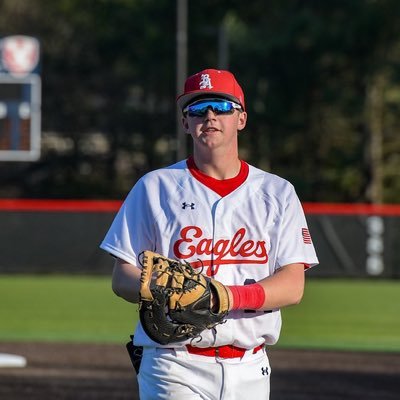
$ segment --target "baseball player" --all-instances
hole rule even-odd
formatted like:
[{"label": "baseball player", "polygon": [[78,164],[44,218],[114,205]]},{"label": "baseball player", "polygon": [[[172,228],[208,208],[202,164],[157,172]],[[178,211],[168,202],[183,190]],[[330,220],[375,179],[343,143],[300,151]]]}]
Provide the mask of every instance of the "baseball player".
[{"label": "baseball player", "polygon": [[139,299],[141,268],[138,254],[145,250],[151,250],[170,258],[189,262],[204,274],[221,282],[229,289],[229,311],[226,322],[202,333],[199,340],[187,340],[162,346],[150,339],[139,322],[134,334],[134,344],[144,348],[138,378],[140,399],[269,399],[271,369],[267,355],[269,347],[277,342],[281,328],[280,308],[299,303],[303,295],[306,269],[318,263],[301,204],[292,185],[288,181],[250,165],[238,157],[238,135],[246,127],[247,115],[243,91],[232,73],[223,70],[207,69],[187,78],[183,93],[177,98],[177,105],[182,111],[183,128],[193,139],[193,152],[190,157],[166,168],[149,172],[136,183],[118,213],[100,247],[116,258],[112,280],[113,291],[119,296],[130,302],[137,303]]}]

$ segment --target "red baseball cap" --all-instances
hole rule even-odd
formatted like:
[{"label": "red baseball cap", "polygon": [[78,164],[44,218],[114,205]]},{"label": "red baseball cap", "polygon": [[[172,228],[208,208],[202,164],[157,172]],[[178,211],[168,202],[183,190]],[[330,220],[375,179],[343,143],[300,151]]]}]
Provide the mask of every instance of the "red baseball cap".
[{"label": "red baseball cap", "polygon": [[177,105],[182,109],[197,97],[210,94],[227,98],[241,105],[244,111],[245,107],[244,94],[234,75],[230,72],[225,70],[206,69],[187,78],[184,87],[184,93],[177,97]]}]

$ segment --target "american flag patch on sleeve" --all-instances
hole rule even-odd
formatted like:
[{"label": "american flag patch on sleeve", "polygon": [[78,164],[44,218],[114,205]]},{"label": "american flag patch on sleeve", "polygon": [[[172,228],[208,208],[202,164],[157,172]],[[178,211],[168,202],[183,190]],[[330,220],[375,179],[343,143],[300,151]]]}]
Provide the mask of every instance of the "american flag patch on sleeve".
[{"label": "american flag patch on sleeve", "polygon": [[306,244],[312,244],[312,241],[311,236],[308,229],[306,228],[302,228],[302,232],[303,242]]}]

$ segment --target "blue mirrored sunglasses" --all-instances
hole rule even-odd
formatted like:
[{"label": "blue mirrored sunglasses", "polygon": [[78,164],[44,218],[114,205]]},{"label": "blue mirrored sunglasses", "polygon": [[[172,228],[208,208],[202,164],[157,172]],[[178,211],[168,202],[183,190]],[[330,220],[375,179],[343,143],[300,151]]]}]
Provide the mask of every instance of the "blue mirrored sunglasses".
[{"label": "blue mirrored sunglasses", "polygon": [[210,108],[216,115],[233,114],[235,109],[241,110],[242,108],[240,105],[228,100],[220,99],[207,99],[194,102],[183,109],[183,115],[191,117],[203,117],[208,111]]}]

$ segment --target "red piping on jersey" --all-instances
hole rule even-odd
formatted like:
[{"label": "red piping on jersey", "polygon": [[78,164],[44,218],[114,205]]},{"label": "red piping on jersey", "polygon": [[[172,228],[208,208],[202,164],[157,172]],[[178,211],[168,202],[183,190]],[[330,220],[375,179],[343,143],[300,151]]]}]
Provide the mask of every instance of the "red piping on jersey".
[{"label": "red piping on jersey", "polygon": [[192,156],[187,159],[187,165],[191,173],[196,179],[209,188],[218,194],[222,197],[226,196],[232,192],[245,182],[248,176],[249,172],[249,167],[247,163],[241,160],[241,167],[238,175],[232,178],[220,180],[214,178],[207,175],[200,171],[196,165]]}]

